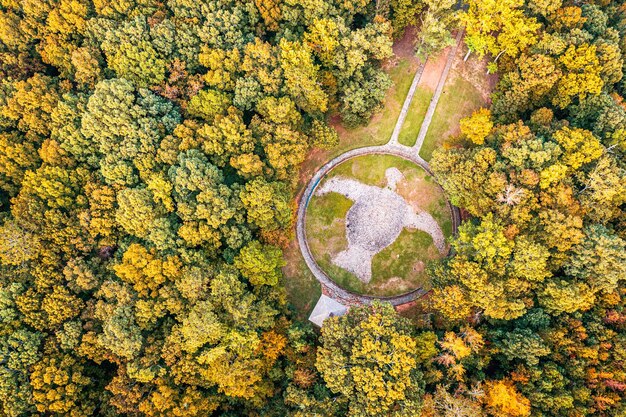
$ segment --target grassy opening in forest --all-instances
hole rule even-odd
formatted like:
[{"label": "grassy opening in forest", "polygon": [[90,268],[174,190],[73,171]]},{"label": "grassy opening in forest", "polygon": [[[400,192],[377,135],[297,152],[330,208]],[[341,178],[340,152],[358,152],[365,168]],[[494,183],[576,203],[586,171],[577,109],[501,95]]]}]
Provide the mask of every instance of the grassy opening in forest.
[{"label": "grassy opening in forest", "polygon": [[[351,159],[334,168],[319,185],[307,208],[306,227],[307,238],[310,250],[319,266],[340,286],[355,293],[379,296],[391,296],[401,294],[420,287],[429,288],[430,284],[426,272],[428,262],[441,258],[448,252],[446,242],[441,242],[442,247],[438,248],[433,237],[427,230],[412,226],[400,227],[399,234],[391,236],[387,245],[382,245],[371,258],[371,278],[366,280],[360,279],[355,272],[342,265],[339,259],[352,243],[348,241],[350,210],[354,205],[354,181],[351,189],[347,191],[349,198],[343,192],[319,192],[333,182],[355,180],[373,190],[393,190],[414,213],[420,213],[433,219],[446,241],[453,231],[449,205],[442,190],[422,168],[409,161],[391,155],[369,155]],[[370,213],[370,218],[361,220],[370,229],[379,229],[378,221],[393,221],[395,213],[382,213],[380,218]],[[390,169],[399,174],[391,185],[389,175]],[[384,211],[387,207],[381,198],[379,209]],[[360,221],[356,219],[352,226]],[[371,240],[379,238],[375,235]]]}]

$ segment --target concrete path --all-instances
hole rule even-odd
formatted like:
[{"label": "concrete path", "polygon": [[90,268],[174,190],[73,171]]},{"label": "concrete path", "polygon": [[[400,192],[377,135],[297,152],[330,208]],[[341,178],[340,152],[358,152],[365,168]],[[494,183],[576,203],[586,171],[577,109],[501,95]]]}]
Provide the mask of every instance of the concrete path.
[{"label": "concrete path", "polygon": [[408,113],[409,108],[425,67],[426,61],[422,62],[416,72],[404,103],[394,129],[388,143],[391,144],[399,144],[398,140],[400,132],[405,120]]},{"label": "concrete path", "polygon": [[[428,293],[422,287],[398,296],[388,297],[379,297],[355,294],[340,287],[319,267],[312,254],[308,245],[305,226],[306,218],[306,211],[311,198],[323,178],[327,174],[336,166],[352,158],[360,156],[375,154],[382,154],[398,156],[418,165],[432,175],[429,164],[418,155],[433,116],[445,82],[463,35],[463,31],[460,31],[456,39],[456,43],[448,55],[448,60],[440,77],[435,94],[429,106],[426,117],[422,125],[415,145],[411,147],[403,145],[398,142],[398,137],[406,116],[418,83],[424,70],[425,62],[418,67],[390,140],[384,145],[352,149],[334,158],[321,167],[312,177],[300,198],[297,215],[296,230],[297,239],[305,262],[313,274],[322,286],[322,292],[345,305],[368,304],[375,300],[387,301],[395,306],[407,303]],[[455,234],[461,219],[459,210],[448,202],[452,217],[452,229]]]},{"label": "concrete path", "polygon": [[427,133],[443,90],[447,77],[452,65],[462,39],[464,31],[462,29],[457,35],[455,44],[449,52],[446,64],[440,78],[434,94],[431,100],[421,127],[416,141],[413,147],[419,154]]}]

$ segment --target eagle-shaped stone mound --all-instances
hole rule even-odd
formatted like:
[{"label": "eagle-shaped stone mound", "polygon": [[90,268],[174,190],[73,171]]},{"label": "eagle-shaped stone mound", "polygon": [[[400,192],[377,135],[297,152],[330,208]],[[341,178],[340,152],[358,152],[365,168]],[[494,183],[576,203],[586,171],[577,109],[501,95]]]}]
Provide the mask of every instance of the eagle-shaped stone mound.
[{"label": "eagle-shaped stone mound", "polygon": [[428,233],[432,238],[435,246],[441,254],[445,254],[446,250],[445,238],[437,221],[426,211],[412,207],[405,199],[396,192],[396,185],[403,177],[401,172],[395,167],[386,169],[387,186],[383,188],[365,184],[350,178],[334,177],[328,180],[316,191],[316,195],[322,195],[332,192],[338,193],[353,201],[353,206],[347,211],[345,224],[348,248],[335,256],[331,261],[336,265],[354,274],[364,283],[369,283],[372,277],[371,265],[373,257],[396,240],[404,228],[417,229]]}]

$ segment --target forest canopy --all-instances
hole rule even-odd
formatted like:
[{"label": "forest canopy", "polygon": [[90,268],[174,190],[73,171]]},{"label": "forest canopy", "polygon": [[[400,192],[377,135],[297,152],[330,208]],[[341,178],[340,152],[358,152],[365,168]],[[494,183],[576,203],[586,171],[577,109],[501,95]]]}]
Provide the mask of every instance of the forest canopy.
[{"label": "forest canopy", "polygon": [[325,122],[328,113],[338,113],[347,125],[365,123],[378,108],[390,82],[379,63],[392,55],[391,25],[367,2],[181,1],[114,2],[62,0],[58,1],[4,1],[0,3],[0,273],[2,380],[0,391],[0,415],[182,415],[187,416],[261,409],[278,391],[287,369],[282,362],[286,351],[299,356],[307,336],[290,323],[280,269],[284,264],[279,246],[288,238],[293,219],[293,194],[298,168],[311,146],[330,147],[337,142],[337,132]]},{"label": "forest canopy", "polygon": [[489,109],[481,109],[460,123],[461,134],[434,153],[431,163],[436,177],[456,205],[467,210],[472,219],[461,226],[454,242],[455,255],[433,269],[433,306],[453,329],[469,320],[487,343],[458,387],[467,387],[482,379],[482,375],[499,375],[531,402],[527,416],[621,416],[626,414],[626,332],[625,289],[626,269],[626,111],[623,55],[626,50],[626,10],[621,2],[504,1],[500,2],[469,1],[468,13],[463,16],[468,31],[465,40],[471,52],[487,56],[500,78]]},{"label": "forest canopy", "polygon": [[[395,416],[564,416],[626,416],[626,108],[625,97],[626,9],[620,1],[469,0],[459,9],[453,1],[190,0],[0,0],[0,416]],[[282,248],[292,239],[299,168],[311,148],[333,148],[340,139],[329,118],[336,117],[348,128],[367,123],[380,108],[392,81],[382,67],[393,56],[392,43],[415,25],[414,52],[422,59],[453,43],[451,30],[464,26],[466,48],[500,77],[489,109],[481,109],[460,122],[460,132],[432,154],[431,169],[452,202],[469,214],[452,243],[454,255],[428,268],[433,284],[426,314],[403,319],[388,304],[354,307],[344,316],[329,318],[320,334],[296,318],[285,294]]]}]

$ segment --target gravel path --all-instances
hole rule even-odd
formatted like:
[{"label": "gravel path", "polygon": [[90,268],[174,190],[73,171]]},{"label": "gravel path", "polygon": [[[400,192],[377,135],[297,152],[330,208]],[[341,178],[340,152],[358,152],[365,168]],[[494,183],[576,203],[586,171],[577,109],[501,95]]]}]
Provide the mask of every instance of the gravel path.
[{"label": "gravel path", "polygon": [[433,238],[433,243],[440,253],[444,255],[447,249],[446,246],[445,237],[437,221],[428,213],[424,211],[417,213],[412,211],[405,222],[405,227],[421,230],[429,234]]},{"label": "gravel path", "polygon": [[396,189],[397,183],[401,181],[404,177],[402,173],[396,168],[394,167],[389,167],[385,172],[385,176],[387,180],[387,188],[388,188],[395,191]]}]

